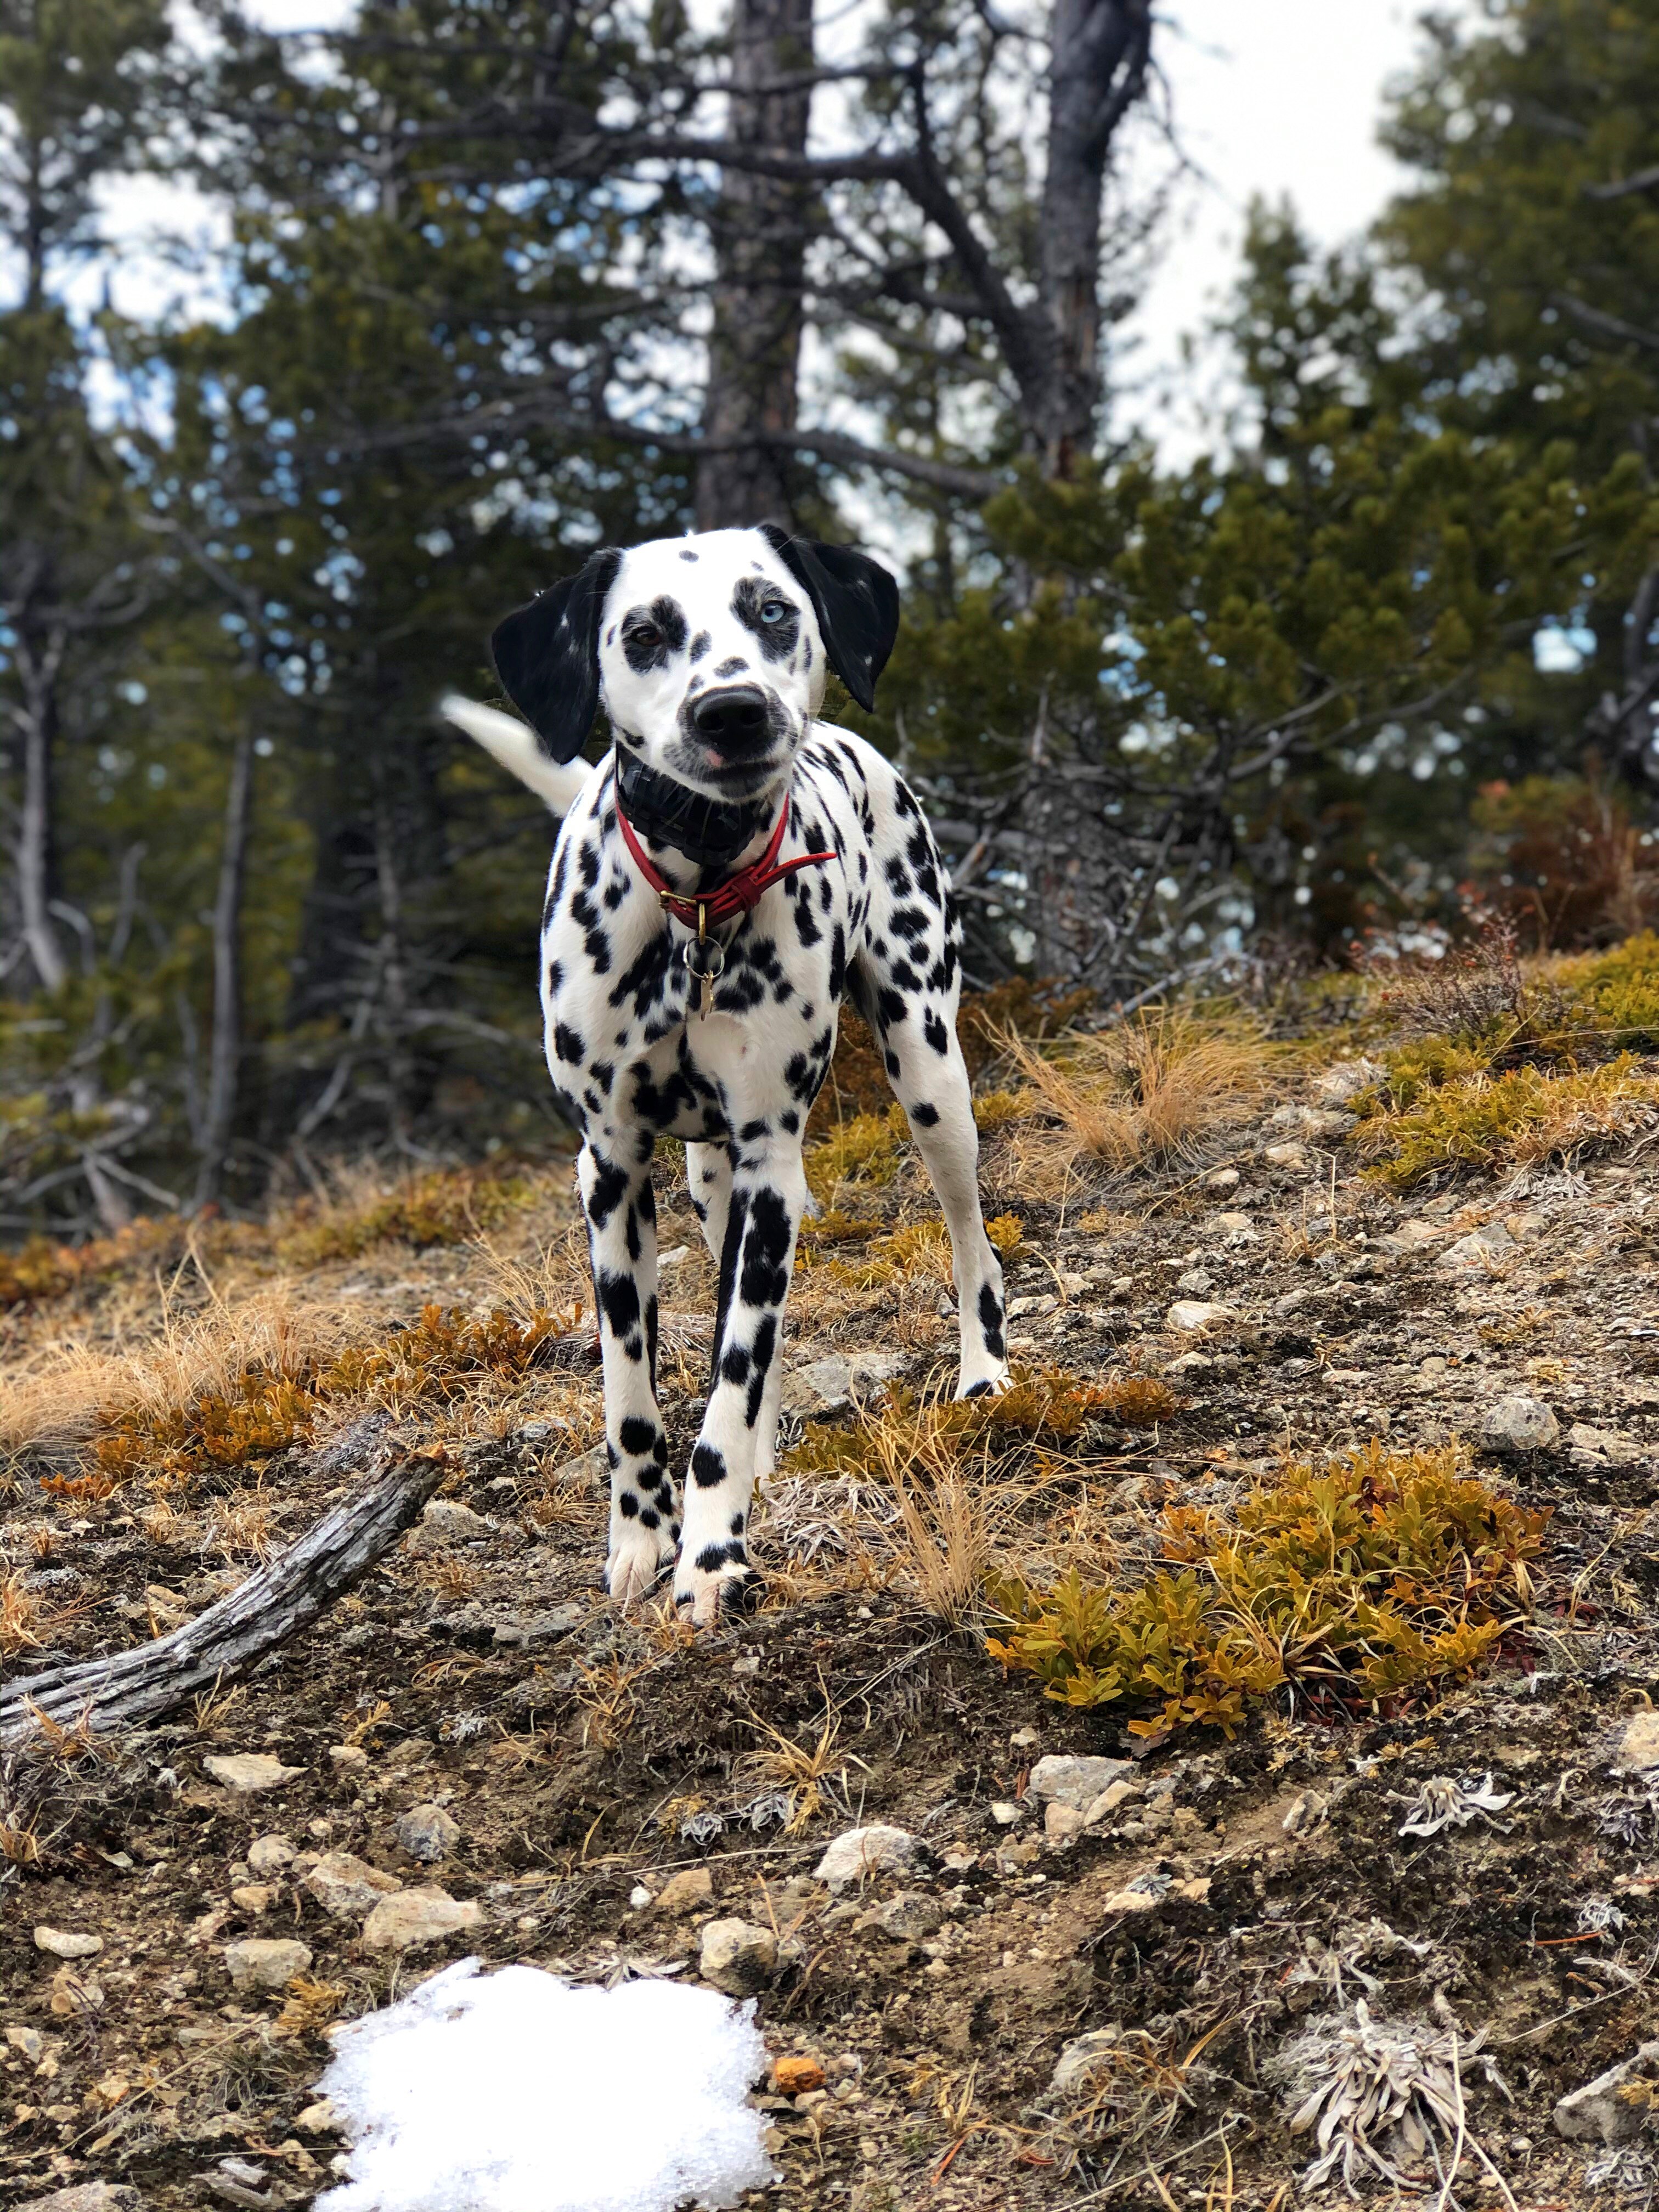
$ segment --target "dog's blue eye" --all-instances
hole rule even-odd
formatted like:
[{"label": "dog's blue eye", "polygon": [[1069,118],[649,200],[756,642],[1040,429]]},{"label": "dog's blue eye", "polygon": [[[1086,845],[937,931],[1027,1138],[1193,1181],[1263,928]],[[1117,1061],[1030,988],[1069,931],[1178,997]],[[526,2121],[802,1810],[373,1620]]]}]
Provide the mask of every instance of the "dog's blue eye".
[{"label": "dog's blue eye", "polygon": [[763,623],[770,624],[783,619],[787,611],[784,602],[774,600],[764,604],[761,610],[761,617]]}]

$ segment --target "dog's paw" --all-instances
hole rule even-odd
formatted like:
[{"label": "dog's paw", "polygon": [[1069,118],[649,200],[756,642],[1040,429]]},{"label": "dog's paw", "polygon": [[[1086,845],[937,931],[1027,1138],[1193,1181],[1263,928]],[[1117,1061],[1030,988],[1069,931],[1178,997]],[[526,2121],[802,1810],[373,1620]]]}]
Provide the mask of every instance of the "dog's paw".
[{"label": "dog's paw", "polygon": [[988,1368],[982,1364],[976,1372],[964,1364],[956,1395],[959,1401],[1004,1394],[1011,1386],[1011,1374],[1006,1364],[998,1363]]},{"label": "dog's paw", "polygon": [[674,1556],[672,1543],[665,1547],[659,1533],[625,1524],[613,1538],[606,1565],[606,1586],[611,1598],[626,1607],[645,1596],[660,1578]]},{"label": "dog's paw", "polygon": [[754,1613],[766,1593],[763,1578],[751,1566],[739,1565],[713,1571],[684,1566],[675,1587],[675,1605],[681,1617],[698,1629],[714,1629],[733,1619]]}]

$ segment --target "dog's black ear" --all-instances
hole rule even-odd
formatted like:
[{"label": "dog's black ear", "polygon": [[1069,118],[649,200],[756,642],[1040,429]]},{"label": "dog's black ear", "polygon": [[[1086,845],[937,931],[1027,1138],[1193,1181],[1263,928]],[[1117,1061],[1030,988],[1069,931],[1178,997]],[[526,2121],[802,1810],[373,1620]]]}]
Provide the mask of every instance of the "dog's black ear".
[{"label": "dog's black ear", "polygon": [[506,692],[530,723],[544,749],[558,762],[568,763],[580,751],[592,727],[598,705],[599,626],[605,599],[622,558],[615,548],[594,553],[575,576],[555,584],[497,625],[490,639],[491,658]]},{"label": "dog's black ear", "polygon": [[897,584],[889,572],[873,559],[850,548],[793,538],[775,524],[762,524],[760,531],[811,597],[830,665],[858,704],[867,711],[873,708],[876,683],[892,651],[899,624],[900,604]]}]

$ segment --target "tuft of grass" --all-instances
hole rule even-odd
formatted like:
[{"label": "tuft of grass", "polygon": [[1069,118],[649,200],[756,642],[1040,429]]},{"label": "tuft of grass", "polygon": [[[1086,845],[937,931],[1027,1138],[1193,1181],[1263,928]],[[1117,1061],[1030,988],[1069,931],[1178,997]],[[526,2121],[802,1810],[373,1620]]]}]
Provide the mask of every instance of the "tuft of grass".
[{"label": "tuft of grass", "polygon": [[1397,1110],[1382,1108],[1363,1119],[1354,1140],[1374,1162],[1373,1174],[1395,1188],[1406,1189],[1432,1175],[1468,1168],[1491,1172],[1553,1162],[1566,1164],[1593,1151],[1626,1142],[1659,1124],[1659,1078],[1641,1073],[1628,1054],[1599,1066],[1555,1073],[1531,1065],[1493,1075],[1479,1072],[1422,1091]]},{"label": "tuft of grass", "polygon": [[302,1268],[358,1256],[379,1244],[397,1240],[418,1249],[457,1243],[497,1227],[535,1199],[538,1184],[524,1169],[490,1161],[477,1166],[434,1170],[406,1177],[390,1188],[375,1188],[365,1193],[345,1192],[329,1200],[301,1200],[272,1243],[276,1255],[284,1263]]},{"label": "tuft of grass", "polygon": [[908,1124],[902,1108],[895,1103],[882,1113],[861,1113],[834,1125],[822,1141],[808,1148],[804,1163],[809,1187],[821,1205],[830,1208],[836,1191],[844,1182],[854,1181],[880,1186],[891,1182],[898,1170],[902,1146],[908,1141]]},{"label": "tuft of grass", "polygon": [[1101,1386],[1098,1392],[1101,1408],[1127,1427],[1150,1427],[1175,1417],[1183,1408],[1184,1401],[1159,1377],[1130,1375]]},{"label": "tuft of grass", "polygon": [[320,1378],[325,1395],[375,1395],[389,1401],[453,1400],[484,1375],[513,1381],[551,1361],[554,1346],[578,1329],[583,1308],[578,1301],[561,1315],[538,1309],[524,1319],[499,1308],[476,1317],[458,1308],[423,1307],[418,1322],[370,1347],[348,1349],[338,1356]]},{"label": "tuft of grass", "polygon": [[1245,1015],[1160,1007],[1141,1012],[1130,1022],[1046,1053],[1012,1030],[1004,1036],[1005,1050],[1031,1088],[1033,1107],[1059,1126],[1061,1144],[1073,1162],[1090,1158],[1119,1171],[1191,1157],[1202,1137],[1249,1113],[1265,1089],[1274,1048],[1258,1023]]},{"label": "tuft of grass", "polygon": [[1607,953],[1558,963],[1553,979],[1583,1016],[1590,1030],[1612,1046],[1646,1052],[1659,1051],[1659,935],[1646,929]]},{"label": "tuft of grass", "polygon": [[1457,1448],[1391,1454],[1375,1443],[1321,1472],[1307,1462],[1288,1465],[1275,1480],[1257,1486],[1231,1516],[1209,1508],[1168,1507],[1158,1525],[1164,1565],[1139,1583],[1086,1583],[1075,1567],[1048,1589],[1036,1589],[1014,1574],[993,1577],[989,1595],[1005,1625],[987,1648],[1008,1668],[1035,1674],[1049,1698],[1080,1708],[1122,1701],[1157,1710],[1128,1723],[1139,1735],[1210,1723],[1233,1734],[1249,1705],[1284,1690],[1350,1706],[1387,1704],[1473,1671],[1531,1599],[1527,1562],[1538,1555],[1549,1513],[1523,1508],[1465,1473]]}]

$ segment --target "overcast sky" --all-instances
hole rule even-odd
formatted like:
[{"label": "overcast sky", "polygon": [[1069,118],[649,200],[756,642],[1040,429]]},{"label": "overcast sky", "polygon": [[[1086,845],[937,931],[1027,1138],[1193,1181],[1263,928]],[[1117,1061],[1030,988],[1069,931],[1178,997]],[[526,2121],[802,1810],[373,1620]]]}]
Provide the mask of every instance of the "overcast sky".
[{"label": "overcast sky", "polygon": [[1196,405],[1214,372],[1180,370],[1182,337],[1200,331],[1220,303],[1237,271],[1245,210],[1253,195],[1290,196],[1313,235],[1328,245],[1363,229],[1405,180],[1405,173],[1375,143],[1383,88],[1416,55],[1419,0],[1169,0],[1160,58],[1170,84],[1178,140],[1206,178],[1183,192],[1183,218],[1171,232],[1151,293],[1123,333],[1140,339],[1132,368],[1146,388],[1127,397],[1121,410],[1152,429],[1170,459],[1187,459],[1198,444]]},{"label": "overcast sky", "polygon": [[[1170,461],[1185,461],[1205,445],[1201,410],[1223,384],[1214,354],[1189,370],[1182,365],[1182,337],[1200,332],[1236,276],[1244,210],[1253,194],[1290,195],[1315,236],[1332,243],[1365,227],[1403,178],[1374,142],[1384,83],[1413,60],[1421,0],[1167,0],[1160,51],[1182,145],[1203,175],[1186,185],[1151,293],[1121,334],[1139,341],[1124,366],[1130,384],[1116,415],[1149,428]],[[179,289],[179,276],[140,250],[145,231],[217,229],[185,196],[125,185],[112,195],[118,303],[131,313],[153,313]],[[351,0],[253,0],[249,12],[275,29],[328,28],[352,13]],[[103,271],[87,271],[88,286],[102,285]]]}]

